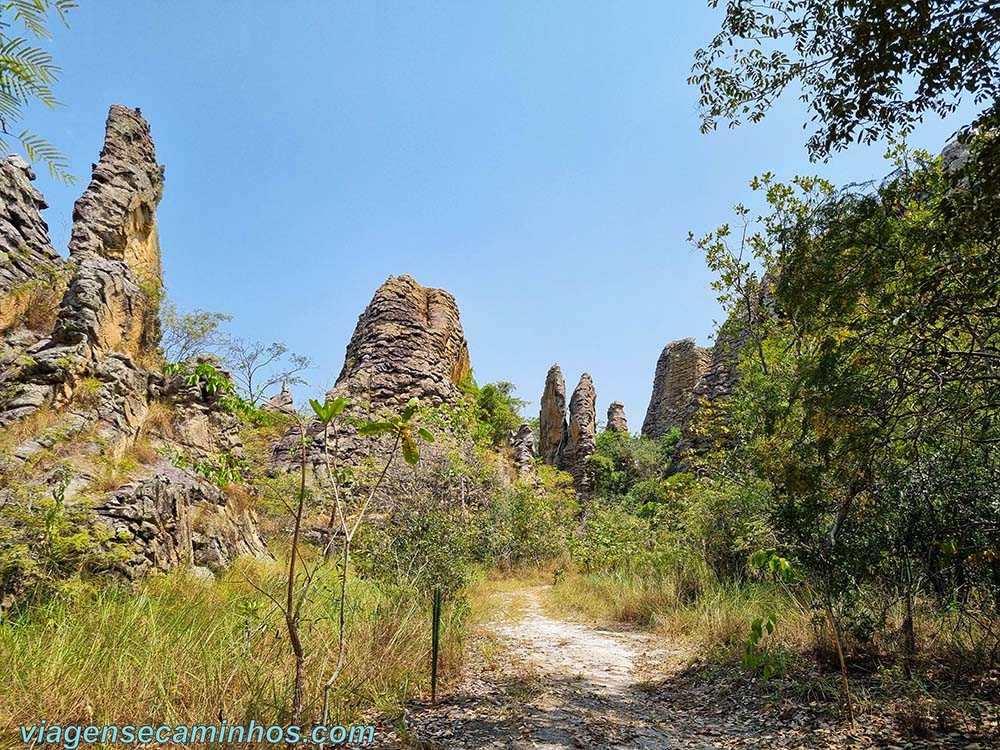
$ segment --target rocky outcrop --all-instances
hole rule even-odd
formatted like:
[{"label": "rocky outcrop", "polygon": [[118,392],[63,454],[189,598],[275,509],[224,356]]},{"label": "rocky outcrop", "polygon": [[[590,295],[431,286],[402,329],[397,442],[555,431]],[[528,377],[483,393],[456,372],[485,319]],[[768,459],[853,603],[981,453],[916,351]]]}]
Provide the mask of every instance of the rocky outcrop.
[{"label": "rocky outcrop", "polygon": [[[30,307],[37,299],[36,291],[44,291],[56,302],[64,284],[65,261],[52,246],[48,233],[48,227],[41,214],[41,210],[47,207],[44,197],[32,184],[36,173],[20,156],[12,155],[0,160],[0,195],[4,199],[0,205],[0,332],[22,323],[34,323],[27,316]],[[43,320],[50,315],[36,316]]]},{"label": "rocky outcrop", "polygon": [[286,414],[294,411],[294,399],[288,384],[284,383],[280,392],[267,401],[261,408],[265,411],[277,414]]},{"label": "rocky outcrop", "polygon": [[724,418],[725,404],[731,395],[737,382],[739,358],[750,340],[753,328],[776,314],[773,291],[775,280],[771,273],[766,273],[760,281],[753,298],[749,311],[743,306],[729,317],[719,329],[715,343],[710,350],[704,370],[692,393],[681,424],[681,437],[677,450],[679,455],[706,453],[719,443],[720,437],[717,424],[707,423],[702,417],[705,406],[721,407],[721,413],[708,422]]},{"label": "rocky outcrop", "polygon": [[689,338],[668,343],[661,352],[655,369],[652,393],[642,428],[642,435],[651,438],[658,438],[668,433],[672,428],[682,428],[688,414],[695,389],[708,369],[711,358],[711,350],[696,346],[695,341]]},{"label": "rocky outcrop", "polygon": [[468,346],[460,323],[458,308],[454,297],[446,291],[422,286],[409,276],[390,277],[376,292],[371,302],[360,317],[347,349],[343,368],[330,395],[368,402],[377,408],[398,409],[412,398],[417,398],[426,406],[456,401],[460,394],[457,386],[471,373]]},{"label": "rocky outcrop", "polygon": [[[242,451],[239,420],[211,393],[187,376],[201,360],[192,360],[187,372],[166,377],[159,372],[158,300],[162,286],[160,252],[155,212],[163,190],[163,167],[157,163],[148,125],[137,110],[113,105],[106,124],[106,141],[88,187],[75,206],[69,264],[72,274],[56,315],[45,332],[0,328],[0,427],[29,418],[36,420],[0,434],[6,449],[0,453],[0,512],[25,513],[39,506],[31,499],[58,486],[61,500],[83,531],[103,526],[100,537],[119,571],[131,577],[177,565],[189,565],[218,572],[240,554],[267,556],[252,509],[239,506],[191,467],[210,467],[218,460],[238,461]],[[6,283],[46,284],[45,268],[65,266],[52,249],[39,213],[45,202],[30,185],[31,171],[17,159],[0,162],[0,236],[7,259],[11,243],[20,248],[15,272],[0,276]],[[37,425],[36,434],[18,437]],[[9,590],[0,592],[0,601],[9,597]],[[6,524],[15,531],[24,525]]]},{"label": "rocky outcrop", "polygon": [[591,376],[584,372],[572,395],[569,407],[569,419],[565,445],[561,455],[561,466],[573,476],[576,489],[583,500],[589,497],[592,483],[587,461],[596,449],[596,395]]},{"label": "rocky outcrop", "polygon": [[559,364],[554,364],[548,371],[540,404],[539,427],[539,454],[545,464],[557,466],[564,446],[568,427],[566,417],[566,386]]},{"label": "rocky outcrop", "polygon": [[530,424],[524,423],[519,427],[518,431],[511,436],[510,443],[513,455],[513,463],[518,475],[523,477],[534,475],[534,463],[535,455],[534,434]]},{"label": "rocky outcrop", "polygon": [[[162,285],[160,255],[155,210],[163,189],[163,167],[157,163],[148,125],[137,111],[114,104],[108,114],[105,143],[88,188],[74,206],[74,222],[70,244],[71,276],[50,336],[36,340],[22,353],[24,363],[0,406],[0,424],[23,417],[45,404],[60,405],[70,397],[79,379],[99,374],[107,357],[128,357],[132,367],[148,366],[157,357],[160,334],[157,306]],[[24,180],[14,185],[15,195],[27,201]],[[31,266],[37,282],[42,282],[43,264]],[[32,232],[40,242],[43,227],[34,222]],[[45,203],[39,196],[32,198],[36,210]],[[40,258],[47,258],[50,251],[42,249]],[[145,400],[145,390],[140,390],[138,400]]]},{"label": "rocky outcrop", "polygon": [[[471,373],[468,346],[460,323],[458,307],[453,296],[442,289],[424,287],[407,275],[389,278],[376,291],[372,300],[360,317],[346,350],[344,365],[334,386],[327,394],[328,398],[346,398],[350,403],[349,412],[362,417],[375,417],[380,413],[400,411],[415,397],[422,406],[436,406],[447,403],[457,403],[461,396],[460,385]],[[369,440],[359,438],[347,424],[338,435],[338,453],[341,460],[351,463],[359,453],[371,453],[372,445]],[[294,428],[274,448],[272,459],[275,468],[289,470],[300,460],[294,450],[300,437]],[[323,426],[315,421],[307,427],[312,446],[311,462],[322,471]]]},{"label": "rocky outcrop", "polygon": [[90,184],[75,205],[73,214],[74,224],[69,244],[70,256],[77,266],[56,325],[54,340],[65,345],[86,342],[95,354],[111,351],[121,352],[140,360],[156,352],[160,336],[158,315],[160,290],[162,286],[161,252],[156,221],[156,208],[163,194],[164,168],[157,161],[148,123],[142,117],[139,111],[113,104],[107,120],[105,141],[98,163],[94,165]]},{"label": "rocky outcrop", "polygon": [[623,402],[615,400],[609,406],[607,416],[606,430],[610,432],[614,432],[626,435],[629,434],[628,426]]},{"label": "rocky outcrop", "polygon": [[179,566],[206,568],[216,574],[222,573],[238,556],[267,557],[269,553],[260,538],[252,516],[236,509],[219,489],[177,470],[169,471],[116,490],[94,508],[98,522],[115,535],[132,554],[123,558],[120,569],[130,578],[137,578],[155,569],[164,570]]}]

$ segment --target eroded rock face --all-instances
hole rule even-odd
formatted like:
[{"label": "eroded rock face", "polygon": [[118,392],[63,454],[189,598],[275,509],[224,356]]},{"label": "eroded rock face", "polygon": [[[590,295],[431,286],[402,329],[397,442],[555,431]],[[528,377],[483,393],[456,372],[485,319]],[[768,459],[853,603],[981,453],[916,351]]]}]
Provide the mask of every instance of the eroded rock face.
[{"label": "eroded rock face", "polygon": [[[72,275],[55,319],[44,332],[0,328],[0,426],[35,415],[39,431],[0,454],[0,513],[31,506],[31,496],[59,485],[66,508],[81,518],[81,526],[102,525],[113,532],[107,541],[126,576],[136,577],[152,569],[188,565],[217,572],[239,554],[268,556],[251,510],[236,506],[227,495],[188,468],[224,454],[240,457],[240,421],[221,406],[216,397],[181,374],[166,378],[159,371],[158,299],[162,283],[155,211],[163,189],[163,168],[157,162],[148,126],[137,110],[113,105],[108,118],[105,145],[86,192],[76,203],[70,244]],[[31,171],[17,159],[0,162],[0,242],[17,244],[20,260],[1,280],[45,284],[46,265],[63,263],[48,243],[47,230],[38,212],[45,202],[30,185]],[[123,485],[109,492],[104,488],[112,478]],[[119,463],[124,455],[132,456],[126,470]]]},{"label": "eroded rock face", "polygon": [[268,557],[269,553],[259,536],[255,519],[251,512],[234,508],[219,489],[181,472],[168,470],[151,478],[121,487],[94,508],[98,522],[122,539],[130,539],[126,544],[134,553],[122,562],[123,572],[130,578],[140,577],[154,569],[165,570],[180,566],[194,566],[206,568],[217,574],[221,573],[239,556]]},{"label": "eroded rock face", "polygon": [[138,111],[114,104],[108,116],[104,146],[87,189],[74,206],[72,235],[69,243],[70,257],[77,265],[56,326],[55,339],[65,344],[85,340],[95,352],[118,351],[139,359],[154,353],[159,344],[159,292],[162,286],[161,252],[156,221],[156,209],[163,193],[164,167],[157,162],[149,126]]},{"label": "eroded rock face", "polygon": [[624,404],[620,401],[615,400],[609,406],[607,416],[606,430],[610,432],[615,432],[627,435],[629,433],[627,421],[624,410]]},{"label": "eroded rock face", "polygon": [[44,197],[32,184],[36,173],[20,156],[12,155],[0,160],[0,238],[0,331],[10,328],[24,321],[32,285],[49,285],[62,287],[65,262],[52,246],[48,233],[48,227],[41,214],[41,210],[47,207]]},{"label": "eroded rock face", "polygon": [[731,315],[720,328],[715,343],[709,352],[704,370],[693,391],[681,424],[681,437],[677,449],[679,455],[704,453],[718,443],[719,437],[710,425],[705,425],[699,417],[699,411],[703,404],[724,405],[731,395],[737,381],[737,368],[740,356],[750,339],[753,326],[759,325],[768,318],[776,314],[773,291],[775,280],[771,273],[766,273],[761,280],[749,313],[742,308],[738,314]]},{"label": "eroded rock face", "polygon": [[566,386],[559,364],[554,364],[548,371],[540,404],[539,427],[540,425],[539,453],[544,463],[553,466],[557,466],[565,442],[568,426],[566,418]]},{"label": "eroded rock face", "polygon": [[471,372],[468,347],[460,322],[458,308],[453,296],[442,289],[423,287],[407,275],[389,278],[376,292],[371,302],[360,317],[347,349],[344,366],[330,395],[371,402],[378,407],[399,408],[415,396],[425,405],[435,405],[456,400],[460,396],[458,386]]},{"label": "eroded rock face", "polygon": [[535,454],[534,435],[530,424],[524,423],[519,428],[517,432],[512,435],[510,442],[513,454],[513,462],[518,475],[525,477],[534,477],[534,462]]},{"label": "eroded rock face", "polygon": [[663,349],[656,365],[651,398],[642,427],[642,435],[651,438],[657,438],[667,433],[673,428],[683,426],[689,413],[691,401],[696,388],[709,367],[713,350],[697,347],[693,338],[671,342]]},{"label": "eroded rock face", "polygon": [[583,500],[589,497],[592,483],[586,460],[594,453],[596,445],[596,394],[591,377],[588,373],[584,373],[570,398],[568,426],[565,445],[561,455],[561,466],[573,476],[576,489]]},{"label": "eroded rock face", "polygon": [[[335,385],[326,395],[330,398],[346,398],[350,403],[350,411],[362,417],[374,416],[386,411],[399,413],[412,398],[418,399],[422,406],[436,406],[446,403],[456,403],[461,397],[459,386],[471,373],[468,346],[460,323],[458,307],[453,296],[444,290],[422,286],[408,275],[390,277],[380,286],[359,319],[346,351],[345,362]],[[274,448],[272,459],[275,468],[290,470],[301,460],[295,450],[299,438],[296,430],[291,430]],[[341,460],[351,463],[356,454],[373,451],[372,441],[360,438],[345,426],[338,436],[338,452]],[[307,429],[312,439],[312,462],[320,471],[323,440],[323,426],[315,421]]]}]

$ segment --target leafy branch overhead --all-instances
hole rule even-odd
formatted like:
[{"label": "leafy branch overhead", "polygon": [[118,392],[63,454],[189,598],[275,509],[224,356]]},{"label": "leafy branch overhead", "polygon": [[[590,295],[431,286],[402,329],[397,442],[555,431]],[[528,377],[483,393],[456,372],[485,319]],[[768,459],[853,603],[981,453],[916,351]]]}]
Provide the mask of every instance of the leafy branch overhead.
[{"label": "leafy branch overhead", "polygon": [[[703,48],[697,51],[689,82],[698,87],[702,132],[714,130],[720,122],[733,126],[761,121],[777,99],[788,90],[806,104],[816,129],[806,143],[812,157],[822,159],[854,142],[872,143],[886,136],[906,132],[928,112],[942,117],[955,111],[964,95],[983,108],[978,123],[984,126],[998,117],[997,99],[1000,94],[1000,4],[993,0],[928,0],[908,4],[893,0],[854,0],[846,3],[823,0],[728,0],[720,32]],[[720,0],[709,0],[710,7],[717,8]]]},{"label": "leafy branch overhead", "polygon": [[[66,14],[77,5],[73,0],[11,0],[0,4],[0,148],[9,152],[11,142],[19,144],[30,161],[45,164],[53,178],[70,184],[78,179],[69,174],[67,158],[47,140],[27,129],[11,130],[24,119],[25,110],[34,103],[40,103],[53,111],[58,105],[53,89],[60,71],[49,52],[32,44],[31,39],[46,41],[52,39],[48,27],[49,16],[53,11],[62,23],[66,24]],[[11,31],[19,26],[25,35],[19,35]]]}]

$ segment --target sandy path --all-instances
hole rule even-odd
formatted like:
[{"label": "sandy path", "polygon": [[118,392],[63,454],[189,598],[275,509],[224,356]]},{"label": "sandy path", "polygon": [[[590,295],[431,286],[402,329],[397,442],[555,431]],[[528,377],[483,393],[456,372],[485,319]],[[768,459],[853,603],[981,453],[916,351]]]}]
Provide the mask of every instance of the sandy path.
[{"label": "sandy path", "polygon": [[609,631],[548,616],[540,603],[541,589],[527,589],[504,595],[504,611],[514,605],[519,615],[509,621],[493,623],[485,638],[490,646],[481,651],[460,688],[437,706],[418,709],[409,717],[412,747],[457,750],[495,750],[511,748],[535,748],[542,750],[625,748],[638,750],[699,747],[684,743],[676,731],[668,729],[643,680],[644,666],[672,655],[656,648],[651,637],[638,633]]},{"label": "sandy path", "polygon": [[384,731],[375,744],[385,750],[679,750],[870,750],[874,748],[982,750],[989,746],[954,733],[931,739],[899,740],[890,720],[877,712],[864,717],[856,729],[799,699],[775,701],[738,670],[705,681],[685,668],[691,654],[652,633],[603,628],[546,614],[541,602],[544,587],[499,594],[492,621],[472,635],[464,678],[435,705],[415,704],[405,718],[408,732]]}]

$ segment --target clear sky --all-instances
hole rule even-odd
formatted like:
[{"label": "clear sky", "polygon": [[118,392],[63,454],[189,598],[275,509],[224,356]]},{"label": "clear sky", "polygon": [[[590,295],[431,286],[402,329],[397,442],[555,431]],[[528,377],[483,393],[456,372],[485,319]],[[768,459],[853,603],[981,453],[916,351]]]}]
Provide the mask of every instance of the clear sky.
[{"label": "clear sky", "polygon": [[[767,169],[782,178],[817,172],[842,183],[875,178],[886,172],[881,148],[855,148],[822,165],[810,165],[805,152],[804,111],[793,99],[780,104],[761,125],[706,135],[699,134],[695,89],[685,84],[694,50],[717,30],[721,14],[698,2],[337,2],[81,0],[66,29],[56,28],[52,51],[64,71],[56,92],[65,106],[54,113],[35,112],[27,124],[62,148],[83,184],[66,188],[53,184],[40,168],[38,185],[49,199],[48,222],[58,248],[66,247],[73,206],[99,153],[108,105],[139,106],[149,121],[167,180],[159,217],[168,295],[184,310],[198,307],[231,313],[235,333],[267,341],[279,340],[318,363],[309,375],[316,393],[334,383],[353,327],[376,287],[390,275],[409,274],[422,284],[447,288],[457,298],[478,381],[511,380],[534,414],[548,367],[558,361],[572,389],[583,370],[593,374],[601,420],[610,400],[622,399],[633,431],[642,424],[656,360],[666,342],[689,336],[707,344],[719,311],[702,258],[685,242],[689,229],[699,235],[730,219],[732,203],[749,200],[748,180]],[[928,121],[910,141],[935,152],[972,110],[963,109],[953,121]]]}]

